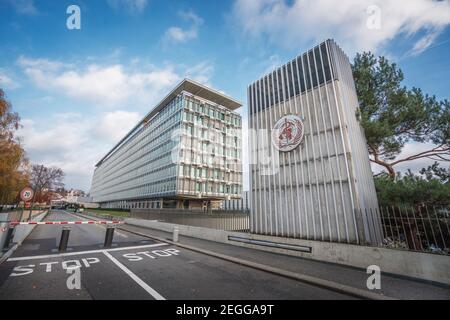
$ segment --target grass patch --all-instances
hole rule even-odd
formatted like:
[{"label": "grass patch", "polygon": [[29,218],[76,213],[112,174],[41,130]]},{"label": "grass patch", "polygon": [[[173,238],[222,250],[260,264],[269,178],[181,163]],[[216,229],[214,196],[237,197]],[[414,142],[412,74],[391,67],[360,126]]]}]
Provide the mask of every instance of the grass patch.
[{"label": "grass patch", "polygon": [[101,215],[106,216],[111,216],[122,217],[126,217],[124,218],[130,217],[130,212],[124,211],[107,210],[97,209],[84,209],[85,212],[90,212]]}]

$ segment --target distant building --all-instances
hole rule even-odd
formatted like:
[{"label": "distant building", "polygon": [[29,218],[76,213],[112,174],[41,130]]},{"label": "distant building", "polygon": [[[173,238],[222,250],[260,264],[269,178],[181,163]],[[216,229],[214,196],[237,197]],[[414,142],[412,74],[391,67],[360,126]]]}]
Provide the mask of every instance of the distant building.
[{"label": "distant building", "polygon": [[71,203],[75,203],[77,202],[79,197],[84,197],[85,195],[84,191],[75,189],[71,189],[66,193],[65,198],[66,201]]},{"label": "distant building", "polygon": [[107,208],[174,208],[197,209],[218,208],[222,200],[242,197],[242,158],[241,116],[233,111],[242,106],[239,102],[217,91],[190,80],[185,79],[151,111],[109,152],[96,165],[90,193],[94,201]]},{"label": "distant building", "polygon": [[[248,87],[249,131],[259,133],[250,135],[251,161],[250,190],[251,198],[251,231],[256,233],[316,240],[358,243],[381,241],[381,225],[376,194],[364,132],[357,119],[358,102],[349,59],[333,40],[328,40],[257,80]],[[359,208],[367,209],[370,214],[361,214]]]}]

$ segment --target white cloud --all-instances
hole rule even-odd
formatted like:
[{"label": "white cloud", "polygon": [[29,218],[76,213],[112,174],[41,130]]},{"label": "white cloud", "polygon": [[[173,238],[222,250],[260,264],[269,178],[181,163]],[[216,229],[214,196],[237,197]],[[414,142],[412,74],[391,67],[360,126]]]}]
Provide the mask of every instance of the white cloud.
[{"label": "white cloud", "polygon": [[414,56],[414,55],[418,55],[430,47],[435,41],[441,32],[440,28],[437,30],[429,33],[418,40],[410,51],[409,53]]},{"label": "white cloud", "polygon": [[129,106],[137,105],[146,106],[156,102],[170,87],[175,85],[181,78],[171,65],[160,69],[152,67],[145,71],[128,70],[124,65],[118,64],[104,66],[96,64],[90,64],[86,67],[62,63],[62,62],[45,59],[32,59],[20,56],[18,63],[34,84],[43,89],[54,90],[71,97],[94,103],[98,106],[116,107],[125,104]]},{"label": "white cloud", "polygon": [[99,120],[94,130],[97,136],[108,142],[112,143],[116,143],[128,133],[139,121],[141,117],[137,112],[117,111],[106,113],[101,115]]},{"label": "white cloud", "polygon": [[185,75],[186,78],[189,78],[195,81],[208,86],[211,86],[210,81],[211,78],[214,72],[214,68],[213,64],[208,61],[203,61],[191,67],[187,68]]},{"label": "white cloud", "polygon": [[65,183],[71,187],[76,187],[88,190],[90,186],[89,182],[92,176],[95,165],[107,151],[125,135],[141,118],[137,112],[114,111],[93,115],[85,115],[78,113],[63,113],[55,114],[47,118],[38,120],[22,119],[22,127],[18,133],[22,138],[27,155],[32,163],[40,163],[50,166],[59,166],[66,174]]},{"label": "white cloud", "polygon": [[92,119],[83,118],[82,114],[74,113],[67,113],[65,114],[57,114],[45,119],[36,120],[24,119],[22,121],[23,128],[19,130],[19,135],[23,137],[23,143],[31,162],[52,166],[60,167],[66,173],[65,183],[69,186],[76,186],[85,189],[89,188],[88,182],[93,171],[93,166],[96,160],[98,161],[101,155],[106,149],[105,144],[95,140],[95,137],[89,137],[87,134],[92,124]]},{"label": "white cloud", "polygon": [[180,13],[181,18],[191,24],[189,27],[184,29],[180,27],[173,26],[166,30],[164,37],[164,42],[175,43],[183,43],[198,37],[198,31],[199,27],[203,24],[203,19],[201,18],[191,11],[187,11],[189,12],[184,12]]},{"label": "white cloud", "polygon": [[108,5],[117,11],[121,11],[125,10],[127,13],[132,14],[137,14],[141,13],[145,10],[148,5],[148,0],[107,0]]},{"label": "white cloud", "polygon": [[0,68],[0,87],[13,90],[14,89],[19,88],[20,86],[19,82],[18,82],[11,77],[6,71]]},{"label": "white cloud", "polygon": [[35,6],[33,0],[9,0],[6,2],[9,2],[17,12],[17,13],[25,15],[37,15],[39,12]]},{"label": "white cloud", "polygon": [[[267,35],[272,43],[290,47],[299,45],[310,46],[328,38],[334,38],[350,53],[363,50],[380,50],[390,41],[400,35],[408,37],[416,35],[420,30],[424,35],[417,41],[413,53],[421,52],[430,46],[443,29],[450,23],[450,1],[420,0],[399,1],[383,0],[342,0],[338,2],[331,0],[317,0],[313,1],[301,0],[262,0],[258,1],[250,0],[236,0],[234,5],[233,16],[242,32],[253,37]],[[374,14],[367,9],[375,4],[380,10],[380,28],[368,28],[368,22]]]},{"label": "white cloud", "polygon": [[187,76],[203,84],[209,84],[214,68],[210,62],[205,61],[189,67],[172,65],[168,64],[160,68],[140,64],[130,63],[131,68],[122,64],[100,65],[95,63],[84,66],[84,63],[73,64],[45,59],[33,59],[21,56],[17,61],[22,70],[37,87],[91,103],[98,107],[106,107],[111,109],[127,107],[140,110],[151,108],[177,84],[182,78]]}]

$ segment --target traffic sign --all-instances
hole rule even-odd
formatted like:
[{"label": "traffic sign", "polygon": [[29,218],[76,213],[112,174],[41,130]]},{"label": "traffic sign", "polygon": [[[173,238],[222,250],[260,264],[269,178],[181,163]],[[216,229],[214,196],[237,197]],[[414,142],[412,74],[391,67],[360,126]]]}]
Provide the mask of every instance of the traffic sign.
[{"label": "traffic sign", "polygon": [[23,189],[20,194],[21,199],[25,202],[31,201],[33,198],[34,192],[31,188],[27,187]]}]

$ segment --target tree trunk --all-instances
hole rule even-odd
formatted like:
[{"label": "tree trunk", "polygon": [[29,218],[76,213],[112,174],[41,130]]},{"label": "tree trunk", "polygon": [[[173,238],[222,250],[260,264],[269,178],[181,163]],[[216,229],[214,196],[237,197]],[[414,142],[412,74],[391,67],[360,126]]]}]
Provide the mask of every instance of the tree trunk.
[{"label": "tree trunk", "polygon": [[386,168],[391,179],[394,180],[396,177],[396,173],[392,165],[383,161],[375,159],[370,159],[370,161],[375,163]]},{"label": "tree trunk", "polygon": [[389,175],[392,180],[394,180],[396,176],[396,173],[393,167],[388,164],[387,163],[385,167],[387,168]]}]

